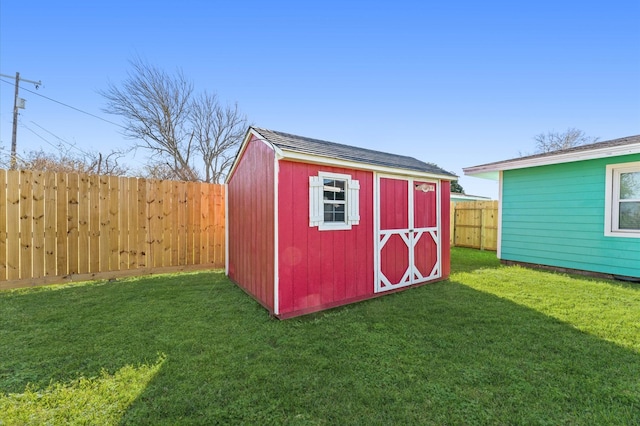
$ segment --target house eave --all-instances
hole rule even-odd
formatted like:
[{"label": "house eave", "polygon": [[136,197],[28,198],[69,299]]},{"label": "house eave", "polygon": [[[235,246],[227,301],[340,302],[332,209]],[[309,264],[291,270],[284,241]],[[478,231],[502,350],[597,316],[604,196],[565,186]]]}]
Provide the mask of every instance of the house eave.
[{"label": "house eave", "polygon": [[510,160],[471,167],[463,168],[464,175],[497,180],[499,171],[527,168],[596,159],[621,156],[640,153],[640,143],[635,143],[621,146],[600,148],[576,153],[577,152],[560,153],[555,155],[551,155]]}]

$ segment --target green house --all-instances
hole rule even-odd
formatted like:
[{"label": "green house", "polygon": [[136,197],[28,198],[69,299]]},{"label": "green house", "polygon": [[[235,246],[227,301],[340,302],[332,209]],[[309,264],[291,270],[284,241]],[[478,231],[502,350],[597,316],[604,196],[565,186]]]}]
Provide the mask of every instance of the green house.
[{"label": "green house", "polygon": [[594,273],[623,278],[640,279],[640,135],[569,148],[568,149],[464,168],[465,175],[499,180],[499,213],[498,256],[504,263],[518,263]]}]

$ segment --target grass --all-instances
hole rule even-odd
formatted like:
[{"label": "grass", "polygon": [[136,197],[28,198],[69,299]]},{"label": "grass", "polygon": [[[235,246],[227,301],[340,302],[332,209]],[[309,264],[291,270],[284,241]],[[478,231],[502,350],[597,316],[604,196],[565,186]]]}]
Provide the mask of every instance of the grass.
[{"label": "grass", "polygon": [[218,272],[166,275],[110,282],[0,292],[0,424],[295,424],[553,424],[640,424],[640,286],[498,265],[494,253],[454,248],[451,280],[283,322],[270,318],[266,311]]}]

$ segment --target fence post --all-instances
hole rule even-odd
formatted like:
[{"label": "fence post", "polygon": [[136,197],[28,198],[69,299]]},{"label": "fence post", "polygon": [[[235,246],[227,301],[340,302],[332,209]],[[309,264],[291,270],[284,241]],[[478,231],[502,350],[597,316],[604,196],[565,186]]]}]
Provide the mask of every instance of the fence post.
[{"label": "fence post", "polygon": [[484,250],[484,209],[485,205],[481,204],[480,209],[480,250]]}]

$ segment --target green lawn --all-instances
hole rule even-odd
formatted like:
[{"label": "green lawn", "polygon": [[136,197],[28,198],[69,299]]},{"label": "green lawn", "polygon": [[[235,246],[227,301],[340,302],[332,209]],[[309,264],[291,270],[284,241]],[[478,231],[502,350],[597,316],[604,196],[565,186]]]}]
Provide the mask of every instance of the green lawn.
[{"label": "green lawn", "polygon": [[501,266],[491,252],[453,249],[451,280],[283,322],[270,318],[266,311],[218,272],[165,275],[119,281],[0,292],[0,424],[355,424],[460,424],[621,425],[640,424],[640,286]]}]

